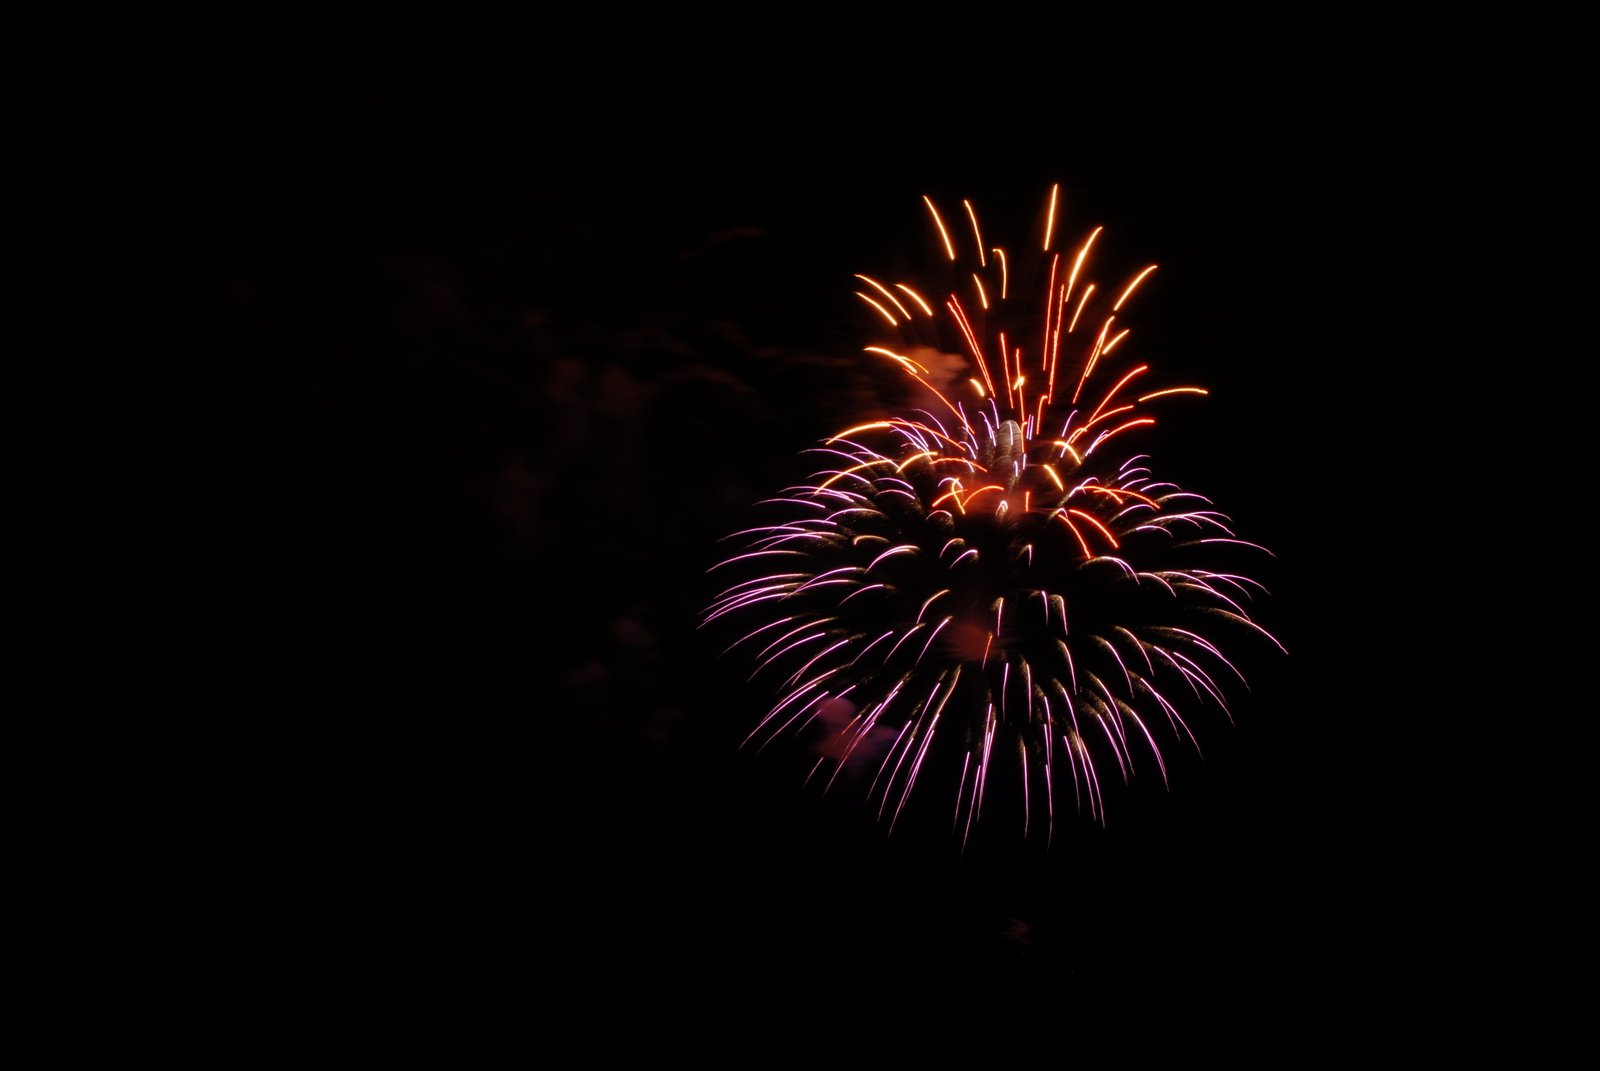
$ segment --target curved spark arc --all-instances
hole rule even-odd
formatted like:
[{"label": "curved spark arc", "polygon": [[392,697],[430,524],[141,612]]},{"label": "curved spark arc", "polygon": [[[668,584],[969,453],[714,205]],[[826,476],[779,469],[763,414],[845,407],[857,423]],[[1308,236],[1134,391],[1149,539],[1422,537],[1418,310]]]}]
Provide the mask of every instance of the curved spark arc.
[{"label": "curved spark arc", "polygon": [[[1204,387],[1164,383],[1137,351],[1125,314],[1156,265],[1108,288],[1091,277],[1098,226],[1072,248],[1053,249],[1060,199],[1052,187],[1042,246],[1042,293],[1021,293],[1016,258],[986,244],[977,212],[968,200],[947,217],[929,196],[922,199],[948,263],[948,286],[855,276],[872,291],[856,293],[906,340],[933,329],[943,350],[968,364],[968,376],[946,378],[894,340],[865,347],[933,396],[927,408],[852,425],[813,448],[826,466],[767,504],[789,515],[782,522],[736,532],[744,548],[717,565],[757,573],[729,584],[706,611],[705,624],[746,610],[775,616],[732,645],[763,637],[754,674],[774,677],[779,699],[748,737],[763,742],[826,721],[829,744],[806,779],[833,764],[822,791],[832,790],[850,764],[877,765],[866,792],[892,833],[928,770],[945,760],[955,785],[951,827],[965,846],[992,785],[1015,769],[1024,839],[1036,810],[1047,843],[1054,833],[1056,791],[1069,792],[1076,807],[1105,822],[1102,768],[1109,760],[1125,782],[1150,758],[1167,784],[1166,736],[1200,747],[1178,700],[1228,709],[1220,679],[1244,679],[1220,643],[1224,633],[1263,637],[1280,651],[1283,644],[1248,616],[1246,605],[1266,590],[1231,564],[1234,555],[1265,550],[1234,535],[1230,520],[1203,497],[1152,477],[1146,457],[1123,449],[1156,422],[1149,405],[1206,394]],[[946,220],[964,217],[975,251],[970,254]],[[996,764],[1002,742],[1020,759]]]}]

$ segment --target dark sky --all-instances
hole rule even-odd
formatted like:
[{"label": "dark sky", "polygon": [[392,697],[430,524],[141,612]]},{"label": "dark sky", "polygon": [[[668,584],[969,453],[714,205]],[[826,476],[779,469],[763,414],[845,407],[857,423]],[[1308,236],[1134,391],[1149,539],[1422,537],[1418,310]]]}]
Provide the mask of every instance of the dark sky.
[{"label": "dark sky", "polygon": [[[267,936],[354,971],[495,973],[507,961],[564,976],[672,980],[685,965],[767,980],[814,963],[833,973],[1023,971],[1064,993],[1126,985],[1202,989],[1223,969],[1261,997],[1334,970],[1418,970],[1422,952],[1392,935],[1412,910],[1402,881],[1428,810],[1406,774],[1417,735],[1384,668],[1407,656],[1387,617],[1410,603],[1384,533],[1397,497],[1348,462],[1391,415],[1370,377],[1392,354],[1396,282],[1372,247],[1413,192],[1404,176],[1370,167],[1390,136],[1328,94],[1147,93],[1047,107],[1037,98],[910,102],[841,88],[783,104],[774,93],[739,102],[712,78],[610,102],[602,81],[547,78],[514,89],[83,90],[46,156],[53,243],[42,269],[71,404],[58,434],[63,598],[53,628],[99,670],[65,685],[89,703],[142,694],[167,713],[110,731],[111,746],[155,748],[162,789],[139,867],[203,865]],[[913,270],[928,252],[924,192],[953,212],[969,196],[998,240],[1017,243],[1057,181],[1068,234],[1100,225],[1108,265],[1162,264],[1141,304],[1152,361],[1211,388],[1205,404],[1162,427],[1163,461],[1277,553],[1263,615],[1292,653],[1260,662],[1234,719],[1204,725],[1205,761],[1179,755],[1170,792],[1149,776],[1110,796],[1107,828],[1068,816],[1050,853],[998,840],[961,858],[939,837],[889,837],[865,815],[815,798],[737,745],[765,697],[696,630],[718,537],[743,524],[745,506],[801,473],[797,452],[879,401],[857,358],[867,324],[852,274]]]}]

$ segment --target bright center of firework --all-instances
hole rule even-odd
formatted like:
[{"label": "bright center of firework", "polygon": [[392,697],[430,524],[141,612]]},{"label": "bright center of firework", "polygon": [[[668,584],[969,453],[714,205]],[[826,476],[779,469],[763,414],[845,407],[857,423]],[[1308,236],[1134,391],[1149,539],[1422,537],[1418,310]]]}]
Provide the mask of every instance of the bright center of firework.
[{"label": "bright center of firework", "polygon": [[[1060,791],[1103,819],[1102,775],[1109,767],[1126,780],[1139,762],[1152,760],[1166,779],[1161,739],[1193,739],[1184,711],[1225,704],[1223,683],[1239,674],[1212,636],[1222,631],[1278,642],[1251,620],[1243,604],[1263,589],[1230,562],[1262,549],[1234,538],[1226,517],[1200,496],[1158,479],[1131,445],[1139,429],[1155,423],[1144,407],[1156,398],[1206,393],[1198,387],[1149,387],[1118,314],[1153,266],[1137,274],[1110,304],[1085,271],[1097,229],[1071,254],[1052,252],[1054,190],[1037,293],[1022,294],[1005,251],[985,247],[972,206],[969,264],[931,200],[924,199],[952,264],[938,313],[925,285],[871,280],[859,296],[908,339],[902,346],[868,346],[918,383],[929,407],[842,430],[814,451],[825,466],[808,483],[768,500],[776,519],[736,534],[745,546],[718,567],[746,574],[725,589],[707,613],[707,622],[738,616],[755,622],[729,649],[744,648],[777,684],[778,700],[747,738],[763,745],[787,733],[811,738],[824,786],[857,763],[869,767],[868,797],[892,826],[929,770],[949,773],[955,826],[967,836],[993,780],[1009,780],[1021,790],[1025,833],[1036,810],[1050,829]],[[955,396],[950,357],[930,372],[931,356],[958,353],[977,374]]]}]

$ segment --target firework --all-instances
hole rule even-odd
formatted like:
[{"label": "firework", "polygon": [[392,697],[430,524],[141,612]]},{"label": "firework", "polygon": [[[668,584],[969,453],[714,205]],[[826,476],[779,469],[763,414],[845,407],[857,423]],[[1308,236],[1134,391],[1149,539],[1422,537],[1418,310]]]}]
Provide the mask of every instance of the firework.
[{"label": "firework", "polygon": [[743,651],[776,687],[777,699],[745,739],[756,748],[788,735],[809,740],[817,755],[809,777],[827,789],[843,781],[859,786],[891,832],[918,786],[943,779],[944,812],[964,843],[1002,780],[1019,795],[1023,834],[1042,825],[1047,840],[1065,801],[1103,822],[1106,785],[1152,764],[1166,782],[1165,746],[1199,746],[1189,721],[1200,708],[1227,711],[1227,694],[1244,680],[1222,647],[1245,635],[1282,649],[1245,609],[1265,589],[1233,563],[1267,552],[1233,534],[1230,521],[1204,497],[1158,479],[1137,445],[1157,403],[1207,393],[1197,386],[1165,383],[1140,360],[1119,318],[1155,266],[1104,292],[1089,276],[1097,228],[1072,249],[1056,250],[1057,186],[1028,259],[1035,283],[1023,284],[1017,256],[986,245],[971,203],[947,220],[931,199],[923,198],[954,283],[938,290],[859,275],[862,306],[896,338],[865,349],[912,380],[926,406],[843,429],[814,449],[822,470],[763,504],[773,519],[730,536],[735,548],[714,570],[727,584],[706,612],[706,622],[742,622],[730,651]]}]

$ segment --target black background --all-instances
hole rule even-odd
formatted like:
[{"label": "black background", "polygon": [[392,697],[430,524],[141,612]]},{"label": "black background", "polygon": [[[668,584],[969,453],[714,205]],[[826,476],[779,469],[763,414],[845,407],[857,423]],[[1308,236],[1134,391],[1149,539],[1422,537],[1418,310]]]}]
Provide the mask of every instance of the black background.
[{"label": "black background", "polygon": [[[602,74],[471,88],[82,87],[46,136],[48,250],[41,269],[67,402],[54,433],[54,597],[40,628],[68,653],[59,687],[122,805],[88,808],[92,840],[121,882],[145,882],[174,930],[211,933],[187,953],[201,962],[292,964],[310,987],[468,993],[489,1007],[544,979],[593,978],[662,996],[692,977],[739,989],[824,974],[841,986],[948,985],[1021,971],[1042,992],[1192,998],[1223,991],[1290,1006],[1332,973],[1378,985],[1439,970],[1429,912],[1440,805],[1422,751],[1409,623],[1418,600],[1397,469],[1369,458],[1407,455],[1424,436],[1398,419],[1417,294],[1407,216],[1430,181],[1397,152],[1400,125],[1277,71],[1275,94],[1152,87],[1142,93],[917,95],[817,86],[795,98],[749,75],[674,83],[661,72],[651,91],[623,94]],[[1177,755],[1170,791],[1150,771],[1109,795],[1106,827],[1066,814],[1048,852],[992,831],[978,848],[882,828],[867,813],[803,792],[784,767],[737,749],[767,695],[695,628],[714,587],[704,574],[749,504],[803,472],[800,449],[893,399],[860,365],[868,322],[852,274],[911,275],[931,252],[922,194],[952,214],[970,197],[997,244],[1021,244],[1056,181],[1068,236],[1101,224],[1105,284],[1159,261],[1142,295],[1140,337],[1155,364],[1211,388],[1206,402],[1165,419],[1151,451],[1180,482],[1202,488],[1275,557],[1262,616],[1292,654],[1258,659],[1234,717],[1200,726],[1206,759]]]}]

